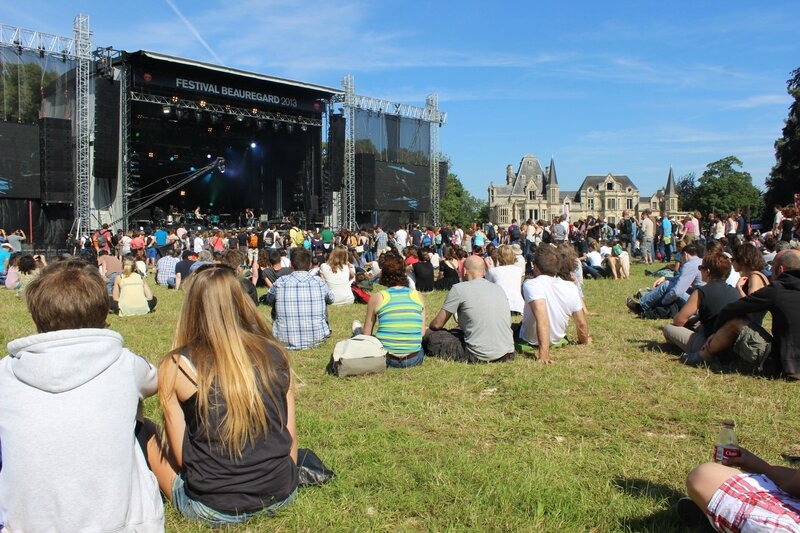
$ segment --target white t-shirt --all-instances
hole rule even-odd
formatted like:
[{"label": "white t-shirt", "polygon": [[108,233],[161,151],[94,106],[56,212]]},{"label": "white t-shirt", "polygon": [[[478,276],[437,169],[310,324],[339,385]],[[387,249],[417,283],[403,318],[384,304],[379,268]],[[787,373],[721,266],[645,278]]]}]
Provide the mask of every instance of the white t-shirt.
[{"label": "white t-shirt", "polygon": [[495,267],[485,274],[486,279],[500,286],[506,294],[511,311],[522,313],[524,305],[521,289],[522,281],[522,273],[516,265],[505,265]]},{"label": "white t-shirt", "polygon": [[282,268],[291,268],[291,262],[289,257],[287,256],[282,256],[280,261],[281,267]]},{"label": "white t-shirt", "polygon": [[602,257],[606,257],[611,255],[612,253],[612,248],[608,246],[605,245],[601,246],[601,247],[599,252]]},{"label": "white t-shirt", "polygon": [[351,283],[350,276],[351,272],[350,267],[346,266],[335,273],[327,263],[323,263],[320,267],[320,274],[332,291],[334,295],[334,300],[333,305],[342,305],[354,303],[354,296],[351,289]]},{"label": "white t-shirt", "polygon": [[600,253],[596,251],[591,251],[586,254],[589,265],[595,267],[602,267],[602,257]]},{"label": "white t-shirt", "polygon": [[403,229],[398,229],[395,233],[395,241],[401,248],[405,248],[407,244],[408,238],[408,233]]},{"label": "white t-shirt", "polygon": [[525,303],[520,334],[522,339],[534,345],[539,345],[536,330],[536,322],[530,303],[537,300],[545,300],[550,324],[550,344],[561,341],[566,335],[566,331],[569,319],[573,313],[582,310],[583,306],[577,287],[574,283],[550,276],[541,275],[535,278],[526,280],[521,287]]},{"label": "white t-shirt", "polygon": [[194,238],[194,242],[193,244],[194,248],[194,252],[199,254],[203,249],[204,245],[204,241],[203,241],[202,237],[198,236]]}]

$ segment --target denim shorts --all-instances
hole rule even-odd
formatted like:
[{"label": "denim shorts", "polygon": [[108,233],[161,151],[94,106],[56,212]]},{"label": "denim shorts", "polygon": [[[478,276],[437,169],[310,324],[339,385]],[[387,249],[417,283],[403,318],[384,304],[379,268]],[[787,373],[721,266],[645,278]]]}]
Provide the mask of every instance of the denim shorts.
[{"label": "denim shorts", "polygon": [[259,510],[240,514],[229,514],[217,511],[197,501],[193,500],[186,494],[184,481],[181,475],[176,475],[172,487],[172,501],[177,510],[186,518],[216,527],[241,523],[255,516],[271,516],[281,509],[292,503],[296,496],[296,489],[285,499]]}]

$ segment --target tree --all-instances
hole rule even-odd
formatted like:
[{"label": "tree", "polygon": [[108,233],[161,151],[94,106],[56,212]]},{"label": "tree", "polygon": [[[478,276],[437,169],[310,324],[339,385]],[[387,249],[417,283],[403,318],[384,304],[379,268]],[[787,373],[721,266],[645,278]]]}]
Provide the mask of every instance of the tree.
[{"label": "tree", "polygon": [[776,163],[766,181],[765,201],[767,208],[765,216],[771,216],[771,208],[775,205],[786,205],[794,202],[794,193],[800,193],[800,67],[792,72],[792,78],[787,81],[787,90],[794,100],[789,109],[789,115],[785,123],[781,138],[775,141]]},{"label": "tree", "polygon": [[743,163],[736,156],[729,156],[709,164],[706,169],[700,177],[696,192],[696,206],[702,213],[706,214],[713,211],[726,213],[741,208],[747,212],[749,209],[751,218],[758,217],[762,210],[763,204],[760,190],[752,184],[752,176],[747,172],[738,170],[734,167],[742,167]]},{"label": "tree", "polygon": [[691,172],[680,177],[676,182],[676,186],[679,197],[679,206],[682,211],[693,211],[698,209],[697,202],[697,189],[696,176],[694,172]]},{"label": "tree", "polygon": [[440,201],[440,223],[452,225],[461,224],[463,228],[469,226],[473,220],[481,220],[483,216],[485,218],[488,211],[488,206],[487,202],[476,198],[467,191],[454,173],[448,173],[444,193]]}]

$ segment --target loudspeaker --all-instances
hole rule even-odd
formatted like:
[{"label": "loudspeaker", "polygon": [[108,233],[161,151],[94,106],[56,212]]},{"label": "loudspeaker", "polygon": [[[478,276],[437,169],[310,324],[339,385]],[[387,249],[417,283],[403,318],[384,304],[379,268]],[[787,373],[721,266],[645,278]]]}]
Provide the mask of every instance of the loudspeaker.
[{"label": "loudspeaker", "polygon": [[109,80],[105,78],[98,78],[95,82],[95,129],[93,159],[93,174],[96,178],[116,181],[119,163],[119,82]]},{"label": "loudspeaker", "polygon": [[345,130],[346,120],[344,116],[339,114],[333,114],[330,118],[329,141],[327,149],[328,163],[330,170],[330,186],[333,191],[337,191],[341,190],[344,173]]},{"label": "loudspeaker", "polygon": [[50,118],[43,118],[40,122],[40,152],[41,174],[41,199],[43,203],[73,203],[75,199],[75,186],[71,132],[72,128],[71,120]]},{"label": "loudspeaker", "polygon": [[376,209],[375,162],[375,156],[372,154],[355,154],[355,181],[356,203],[356,210],[361,211],[370,211]]},{"label": "loudspeaker", "polygon": [[[438,163],[439,167],[439,180],[440,198],[443,198],[445,193],[448,173],[449,173],[449,166],[447,161],[441,161]],[[435,125],[431,127],[436,127]]]}]

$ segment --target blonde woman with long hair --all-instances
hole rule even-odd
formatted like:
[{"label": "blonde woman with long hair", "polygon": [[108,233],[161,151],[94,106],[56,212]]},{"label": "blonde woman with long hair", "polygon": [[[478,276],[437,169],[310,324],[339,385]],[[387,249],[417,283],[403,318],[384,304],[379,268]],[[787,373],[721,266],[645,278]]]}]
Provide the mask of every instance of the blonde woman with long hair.
[{"label": "blonde woman with long hair", "polygon": [[337,246],[330,254],[326,262],[320,266],[320,275],[330,288],[334,295],[334,301],[333,305],[344,305],[354,303],[354,296],[352,292],[351,285],[355,277],[355,270],[353,266],[349,261],[349,253],[347,248],[343,246]]},{"label": "blonde woman with long hair", "polygon": [[163,492],[184,517],[216,527],[244,521],[255,515],[270,515],[293,501],[298,481],[294,401],[288,357],[269,331],[267,325],[243,290],[234,270],[221,264],[200,267],[192,276],[180,314],[172,351],[159,364],[159,401],[164,414],[165,431],[171,457],[150,463]]},{"label": "blonde woman with long hair", "polygon": [[157,304],[157,300],[143,276],[139,273],[136,267],[136,261],[128,255],[123,261],[123,269],[122,274],[116,277],[112,290],[112,298],[110,304],[111,311],[122,316],[144,315],[152,311]]}]

